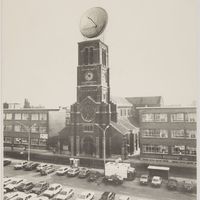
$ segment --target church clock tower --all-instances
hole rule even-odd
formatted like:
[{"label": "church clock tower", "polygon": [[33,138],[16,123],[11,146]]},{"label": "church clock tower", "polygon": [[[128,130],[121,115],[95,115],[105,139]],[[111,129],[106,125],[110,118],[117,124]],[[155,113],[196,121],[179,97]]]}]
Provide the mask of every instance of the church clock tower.
[{"label": "church clock tower", "polygon": [[[116,116],[116,109],[114,104],[110,102],[109,68],[108,63],[108,46],[99,39],[88,39],[78,43],[78,56],[77,79],[77,102],[71,106],[71,126],[70,143],[72,155],[79,156],[103,157],[103,130],[110,124],[110,120],[115,120]],[[83,36],[87,38],[94,38],[101,34],[105,28],[107,23],[107,14],[105,10],[98,7],[87,10],[82,17],[80,23],[80,30]],[[106,143],[109,147],[109,134],[108,134]],[[109,148],[107,148],[107,153],[109,153]]]}]

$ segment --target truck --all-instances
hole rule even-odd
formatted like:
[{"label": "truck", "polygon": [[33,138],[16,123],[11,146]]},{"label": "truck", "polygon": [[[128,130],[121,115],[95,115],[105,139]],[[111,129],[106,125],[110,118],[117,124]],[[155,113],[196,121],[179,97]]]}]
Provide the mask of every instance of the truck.
[{"label": "truck", "polygon": [[107,183],[113,183],[117,185],[124,183],[123,182],[123,180],[133,180],[135,177],[136,172],[135,168],[131,167],[130,163],[114,162],[107,162],[105,165],[105,173],[104,182]]}]

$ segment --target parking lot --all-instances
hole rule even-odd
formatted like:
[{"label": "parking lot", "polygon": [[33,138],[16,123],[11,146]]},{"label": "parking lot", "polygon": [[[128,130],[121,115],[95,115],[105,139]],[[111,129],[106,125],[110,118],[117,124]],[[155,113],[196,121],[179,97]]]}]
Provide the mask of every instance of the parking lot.
[{"label": "parking lot", "polygon": [[[167,200],[175,200],[179,199],[184,200],[191,200],[196,199],[196,193],[191,193],[183,192],[181,188],[182,186],[180,182],[178,186],[178,191],[171,191],[167,190],[165,180],[162,184],[160,188],[154,188],[149,185],[145,186],[141,186],[138,179],[131,181],[125,181],[121,186],[106,185],[98,181],[96,182],[89,182],[85,179],[80,179],[76,177],[59,176],[54,172],[45,176],[41,176],[40,173],[35,170],[31,171],[25,171],[22,169],[18,170],[14,170],[14,165],[20,161],[12,159],[12,163],[9,165],[4,167],[4,176],[13,177],[18,177],[30,180],[34,183],[44,180],[51,184],[52,183],[57,183],[62,184],[63,188],[67,187],[71,187],[75,189],[75,194],[71,199],[76,199],[78,194],[79,194],[83,191],[87,190],[95,192],[95,200],[99,200],[101,195],[105,191],[110,191],[116,193],[116,200],[121,195],[129,195],[131,198],[131,200],[145,200],[149,199],[149,200],[153,199],[158,200],[158,199]],[[57,170],[61,165],[54,165]]]}]

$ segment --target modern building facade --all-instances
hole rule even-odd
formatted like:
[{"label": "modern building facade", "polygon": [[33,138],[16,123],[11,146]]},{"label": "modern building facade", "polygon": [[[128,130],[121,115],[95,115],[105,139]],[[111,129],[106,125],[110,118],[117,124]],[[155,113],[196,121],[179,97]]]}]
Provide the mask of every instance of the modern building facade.
[{"label": "modern building facade", "polygon": [[196,137],[197,133],[196,114],[196,107],[138,107],[140,132],[140,152],[141,158],[153,158],[173,160],[181,160],[196,161]]},{"label": "modern building facade", "polygon": [[3,115],[4,119],[4,146],[17,147],[27,147],[30,140],[31,148],[43,149],[47,149],[47,140],[51,137],[58,135],[58,132],[65,127],[66,115],[66,111],[62,109],[56,109],[34,108],[16,108],[12,109],[8,108],[9,109],[4,109]]}]

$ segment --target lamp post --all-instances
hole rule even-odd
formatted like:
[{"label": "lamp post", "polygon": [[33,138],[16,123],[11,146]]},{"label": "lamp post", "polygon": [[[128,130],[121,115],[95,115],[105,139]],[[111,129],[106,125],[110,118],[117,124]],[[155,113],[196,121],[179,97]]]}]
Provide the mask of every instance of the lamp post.
[{"label": "lamp post", "polygon": [[31,140],[30,142],[31,138],[31,128],[36,125],[34,124],[31,126],[27,126],[24,124],[20,122],[16,121],[14,122],[24,127],[28,133],[28,161],[30,161],[30,157],[31,145]]},{"label": "lamp post", "polygon": [[111,125],[107,125],[104,129],[98,124],[94,124],[99,128],[100,128],[103,133],[103,154],[104,168],[104,172],[105,174],[105,170],[106,156],[106,131],[109,127]]}]

